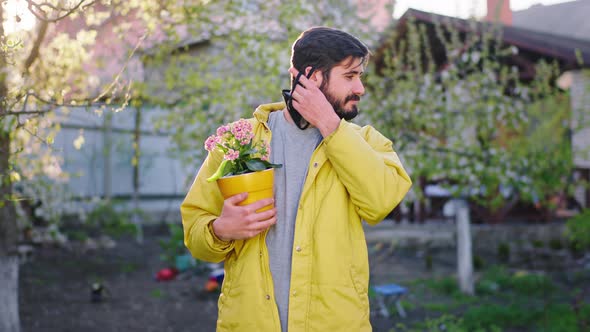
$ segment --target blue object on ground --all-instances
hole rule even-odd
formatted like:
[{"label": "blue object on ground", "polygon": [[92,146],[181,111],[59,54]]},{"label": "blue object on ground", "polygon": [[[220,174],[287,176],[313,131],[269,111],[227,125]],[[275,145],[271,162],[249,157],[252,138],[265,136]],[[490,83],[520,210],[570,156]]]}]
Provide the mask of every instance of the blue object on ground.
[{"label": "blue object on ground", "polygon": [[176,269],[182,272],[183,272],[195,266],[195,260],[190,254],[186,254],[184,255],[180,255],[175,257],[175,265]]},{"label": "blue object on ground", "polygon": [[407,292],[407,289],[394,283],[388,284],[373,286],[373,290],[375,291],[380,313],[385,317],[389,317],[389,312],[387,308],[387,304],[393,301],[400,317],[406,317],[406,314],[400,302],[401,296]]},{"label": "blue object on ground", "polygon": [[213,270],[209,275],[209,278],[212,279],[214,278],[219,284],[220,285],[222,284],[224,277],[224,269],[222,268],[221,268]]}]

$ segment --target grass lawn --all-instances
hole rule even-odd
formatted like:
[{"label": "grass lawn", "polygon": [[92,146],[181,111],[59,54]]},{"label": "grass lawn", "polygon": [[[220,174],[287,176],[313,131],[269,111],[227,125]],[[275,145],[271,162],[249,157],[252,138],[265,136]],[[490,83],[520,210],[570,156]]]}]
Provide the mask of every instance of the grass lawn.
[{"label": "grass lawn", "polygon": [[[448,277],[416,280],[406,285],[411,291],[401,302],[407,311],[419,312],[422,319],[409,321],[397,319],[392,331],[514,331],[580,332],[590,331],[590,278],[590,270],[581,270],[573,274],[555,273],[551,275],[521,271],[512,271],[502,266],[493,266],[478,274],[475,296],[462,295],[454,278]],[[391,314],[396,315],[395,307],[390,307]]]}]

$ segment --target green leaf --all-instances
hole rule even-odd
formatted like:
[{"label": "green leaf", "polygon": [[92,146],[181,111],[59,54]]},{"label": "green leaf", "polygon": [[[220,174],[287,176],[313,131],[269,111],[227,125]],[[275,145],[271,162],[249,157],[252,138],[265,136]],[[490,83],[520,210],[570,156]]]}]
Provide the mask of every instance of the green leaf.
[{"label": "green leaf", "polygon": [[281,164],[275,164],[267,162],[264,162],[267,164],[267,168],[282,168],[283,165]]},{"label": "green leaf", "polygon": [[265,164],[262,160],[257,159],[254,159],[246,161],[246,165],[249,170],[252,171],[261,171],[266,169],[267,168]]}]

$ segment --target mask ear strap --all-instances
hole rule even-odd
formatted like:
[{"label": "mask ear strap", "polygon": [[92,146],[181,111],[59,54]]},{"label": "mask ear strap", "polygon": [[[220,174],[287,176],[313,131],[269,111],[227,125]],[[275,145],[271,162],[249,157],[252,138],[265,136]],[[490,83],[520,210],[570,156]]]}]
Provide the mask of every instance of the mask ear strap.
[{"label": "mask ear strap", "polygon": [[301,72],[300,71],[293,82],[291,92],[292,94],[299,83],[300,77],[304,74]]},{"label": "mask ear strap", "polygon": [[302,72],[299,72],[295,79],[294,78],[288,101],[288,109],[290,113],[290,114],[294,121],[300,129],[303,129],[307,128],[307,125],[303,128],[300,125],[300,120],[302,117],[294,108],[292,104],[293,98],[293,93],[295,89],[299,84],[300,77],[302,76]]},{"label": "mask ear strap", "polygon": [[[295,79],[293,80],[293,84],[287,102],[287,109],[295,123],[299,129],[303,130],[309,127],[309,122],[302,117],[300,113],[296,111],[292,104],[293,99],[292,95],[295,89],[299,84],[300,79],[304,72],[299,72]],[[310,71],[305,77],[309,79],[315,70],[315,68],[311,67]],[[303,119],[305,123],[301,123]]]}]

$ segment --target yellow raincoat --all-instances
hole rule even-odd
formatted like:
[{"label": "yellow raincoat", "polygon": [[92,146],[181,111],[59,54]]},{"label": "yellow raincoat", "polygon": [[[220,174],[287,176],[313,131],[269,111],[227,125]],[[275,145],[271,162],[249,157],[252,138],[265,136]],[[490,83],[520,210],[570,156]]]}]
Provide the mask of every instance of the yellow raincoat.
[{"label": "yellow raincoat", "polygon": [[[369,273],[367,248],[361,219],[373,225],[382,220],[402,199],[411,186],[411,182],[389,140],[370,126],[360,127],[342,120],[336,131],[321,142],[312,155],[299,204],[294,235],[288,328],[289,332],[309,331],[328,332],[351,331],[370,331],[368,288]],[[218,302],[217,331],[272,332],[281,330],[278,311],[275,301],[264,232],[250,239],[226,242],[217,238],[212,231],[211,224],[221,213],[223,200],[216,183],[210,183],[205,180],[213,174],[222,160],[222,153],[211,153],[206,159],[181,207],[185,243],[194,257],[205,261],[216,262],[225,261],[225,276]],[[267,122],[269,112],[284,109],[284,103],[261,105],[250,120],[253,125],[256,140],[262,139],[270,143],[271,135]]]}]

